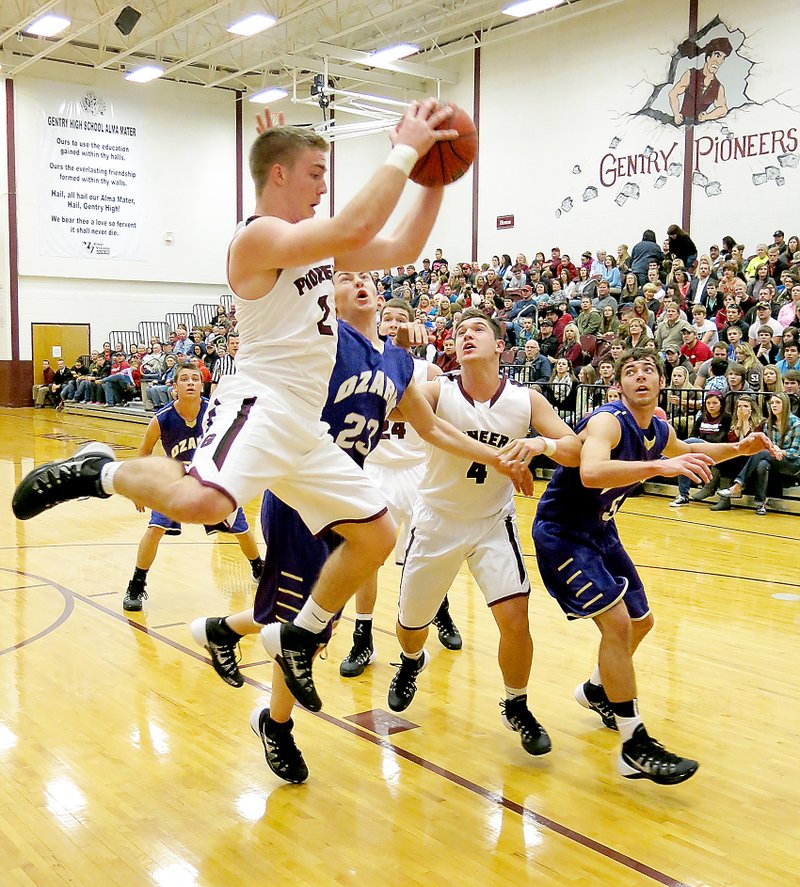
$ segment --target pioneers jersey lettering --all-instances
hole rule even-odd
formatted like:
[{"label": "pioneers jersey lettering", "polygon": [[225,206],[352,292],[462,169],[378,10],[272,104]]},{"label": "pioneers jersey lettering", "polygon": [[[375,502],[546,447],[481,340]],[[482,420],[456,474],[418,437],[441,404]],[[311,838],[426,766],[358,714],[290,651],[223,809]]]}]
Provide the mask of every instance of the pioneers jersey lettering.
[{"label": "pioneers jersey lettering", "polygon": [[501,448],[507,444],[510,439],[508,436],[495,432],[484,430],[466,430],[465,432],[469,437],[478,441],[494,447]]},{"label": "pioneers jersey lettering", "polygon": [[327,264],[311,267],[304,276],[298,278],[293,281],[294,285],[297,290],[298,295],[302,295],[315,287],[324,280],[331,281],[333,278],[333,266]]}]

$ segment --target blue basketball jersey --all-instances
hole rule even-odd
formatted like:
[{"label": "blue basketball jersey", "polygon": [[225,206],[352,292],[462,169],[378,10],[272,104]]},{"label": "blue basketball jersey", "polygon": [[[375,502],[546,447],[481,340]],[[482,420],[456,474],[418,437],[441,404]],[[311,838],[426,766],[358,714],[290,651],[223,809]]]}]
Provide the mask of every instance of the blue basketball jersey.
[{"label": "blue basketball jersey", "polygon": [[[413,360],[410,355],[387,340],[382,353],[374,348],[370,341],[345,322],[339,320],[336,360],[329,384],[327,401],[321,415],[337,445],[361,466],[370,452],[377,446],[385,420],[402,397],[413,376]],[[313,536],[297,513],[267,490],[262,499],[261,524],[267,548],[264,568],[255,597],[253,618],[260,623],[291,620],[309,594],[327,558],[342,539],[331,530],[322,537]],[[330,625],[321,636],[326,642],[330,635]]]},{"label": "blue basketball jersey", "polygon": [[385,420],[401,399],[413,375],[413,360],[409,353],[397,347],[387,338],[382,353],[376,349],[369,340],[347,323],[338,320],[339,334],[335,364],[330,379],[327,399],[320,418],[330,426],[330,433],[337,445],[362,467],[367,456],[378,444]]},{"label": "blue basketball jersey", "polygon": [[159,424],[161,432],[161,442],[167,456],[173,459],[184,462],[190,462],[200,439],[202,435],[204,415],[208,406],[207,398],[201,398],[200,409],[196,418],[191,426],[178,413],[174,403],[158,411],[155,417]]},{"label": "blue basketball jersey", "polygon": [[[573,531],[602,531],[615,528],[613,517],[628,495],[640,485],[639,481],[620,487],[599,489],[585,487],[581,481],[579,468],[569,468],[558,466],[542,495],[535,519],[561,524]],[[580,433],[592,417],[600,412],[609,413],[618,420],[621,431],[620,441],[611,453],[611,458],[620,461],[650,461],[660,459],[669,438],[669,424],[655,416],[647,429],[641,429],[629,411],[620,401],[601,405],[575,427],[576,433]]]}]

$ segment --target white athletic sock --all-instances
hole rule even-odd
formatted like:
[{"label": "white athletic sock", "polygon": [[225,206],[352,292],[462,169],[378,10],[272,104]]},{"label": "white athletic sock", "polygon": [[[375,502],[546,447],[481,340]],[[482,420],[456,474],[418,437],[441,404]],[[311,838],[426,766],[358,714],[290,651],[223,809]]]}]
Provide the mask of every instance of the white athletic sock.
[{"label": "white athletic sock", "polygon": [[356,621],[373,621],[373,613],[365,614],[356,613],[355,616]]},{"label": "white athletic sock", "polygon": [[110,495],[116,493],[113,480],[115,473],[125,463],[114,461],[110,461],[105,464],[101,470],[100,481],[101,486],[104,492]]},{"label": "white athletic sock", "polygon": [[596,665],[594,671],[592,675],[589,679],[589,683],[595,686],[602,686],[602,682],[599,669],[599,665]]},{"label": "white athletic sock", "polygon": [[424,652],[424,647],[415,653],[409,653],[405,651],[402,651],[402,655],[407,659],[417,661],[422,657]]},{"label": "white athletic sock", "polygon": [[303,605],[300,611],[294,621],[295,625],[315,634],[320,633],[325,629],[334,616],[336,612],[327,611],[316,603],[310,596]]},{"label": "white athletic sock", "polygon": [[512,688],[505,685],[505,700],[512,700],[518,697],[527,695],[527,687],[519,688]]}]

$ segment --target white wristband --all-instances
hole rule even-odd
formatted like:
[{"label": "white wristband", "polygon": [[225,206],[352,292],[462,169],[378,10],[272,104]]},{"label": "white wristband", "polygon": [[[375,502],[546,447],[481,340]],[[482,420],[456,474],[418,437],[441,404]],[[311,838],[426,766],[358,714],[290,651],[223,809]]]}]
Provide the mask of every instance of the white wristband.
[{"label": "white wristband", "polygon": [[413,147],[403,144],[398,144],[392,148],[385,162],[385,165],[397,168],[408,177],[419,158],[419,154]]},{"label": "white wristband", "polygon": [[557,444],[555,440],[543,436],[540,438],[544,444],[543,456],[552,457],[555,453],[557,448]]}]

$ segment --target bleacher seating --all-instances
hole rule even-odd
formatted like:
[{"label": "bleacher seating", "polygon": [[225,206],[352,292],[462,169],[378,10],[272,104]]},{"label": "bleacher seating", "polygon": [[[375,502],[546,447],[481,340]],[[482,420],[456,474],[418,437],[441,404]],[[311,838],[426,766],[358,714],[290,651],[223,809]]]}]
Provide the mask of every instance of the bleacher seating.
[{"label": "bleacher seating", "polygon": [[211,304],[195,304],[193,307],[193,312],[196,324],[200,326],[211,325],[216,314],[217,305]]},{"label": "bleacher seating", "polygon": [[111,331],[107,336],[113,350],[116,343],[122,343],[125,353],[130,353],[140,342],[140,335],[138,331],[130,330],[125,330],[121,331]]},{"label": "bleacher seating", "polygon": [[141,342],[149,345],[150,339],[154,337],[158,337],[159,341],[164,342],[168,341],[170,329],[168,324],[164,321],[144,321],[139,323],[138,328],[141,337]]},{"label": "bleacher seating", "polygon": [[195,324],[195,319],[192,313],[179,312],[177,313],[167,313],[165,318],[170,330],[175,330],[179,324],[183,324],[189,331]]}]

